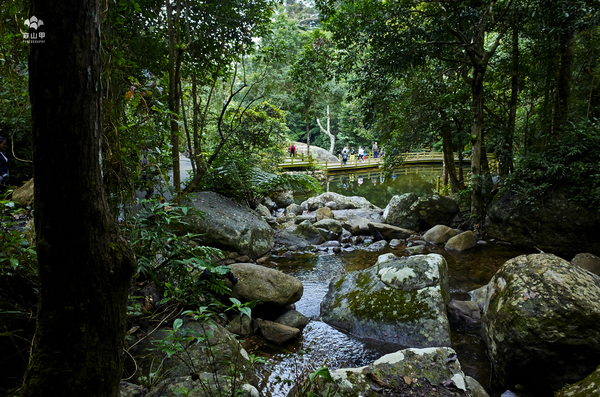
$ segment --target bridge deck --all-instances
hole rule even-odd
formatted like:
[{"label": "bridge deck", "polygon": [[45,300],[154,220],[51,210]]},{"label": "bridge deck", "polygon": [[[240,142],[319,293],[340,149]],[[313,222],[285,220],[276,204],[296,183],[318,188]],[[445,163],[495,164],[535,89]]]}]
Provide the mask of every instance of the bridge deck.
[{"label": "bridge deck", "polygon": [[[315,166],[322,168],[328,171],[349,171],[355,169],[361,169],[378,168],[383,158],[374,158],[370,156],[363,160],[359,160],[357,155],[350,155],[345,165],[341,159],[338,161],[325,161],[321,162],[313,159],[312,156],[309,158],[303,154],[299,154],[296,158],[287,158],[283,163],[279,163],[281,168],[289,168]],[[443,163],[443,152],[411,152],[403,154],[405,157],[404,164],[420,164]],[[494,155],[488,153],[488,159],[490,162],[495,161]],[[467,164],[471,162],[471,158],[463,158],[463,162]],[[459,161],[458,155],[455,152],[455,162]]]}]

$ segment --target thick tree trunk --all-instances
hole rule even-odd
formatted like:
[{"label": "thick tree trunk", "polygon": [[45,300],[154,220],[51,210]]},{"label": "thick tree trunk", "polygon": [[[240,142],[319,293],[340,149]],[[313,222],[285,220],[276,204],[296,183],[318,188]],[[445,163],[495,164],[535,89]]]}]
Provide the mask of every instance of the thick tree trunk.
[{"label": "thick tree trunk", "polygon": [[473,69],[473,76],[471,89],[472,93],[471,120],[472,119],[471,133],[475,140],[472,144],[471,181],[472,194],[471,195],[471,214],[477,222],[483,217],[484,211],[484,206],[483,189],[485,176],[482,171],[483,157],[485,154],[482,150],[484,141],[483,132],[483,109],[484,111],[483,85],[485,69],[482,70],[479,65],[475,65]]},{"label": "thick tree trunk", "polygon": [[[180,57],[180,51],[176,49],[177,42],[172,12],[171,0],[166,0],[167,18],[169,41],[168,71],[169,75],[169,98],[170,122],[171,136],[172,154],[173,182],[178,199],[181,192],[179,148],[179,126],[177,122],[179,111],[179,92],[178,88]],[[178,19],[179,13],[179,3],[178,1],[176,19]]]},{"label": "thick tree trunk", "polygon": [[32,44],[29,62],[34,143],[35,221],[41,289],[33,351],[21,395],[26,397],[87,396],[118,396],[121,373],[125,328],[126,303],[131,277],[135,270],[135,260],[126,242],[121,238],[105,201],[99,159],[101,97],[100,62],[99,9],[97,0],[67,0],[60,2],[32,0],[32,14],[45,22],[45,43]]}]

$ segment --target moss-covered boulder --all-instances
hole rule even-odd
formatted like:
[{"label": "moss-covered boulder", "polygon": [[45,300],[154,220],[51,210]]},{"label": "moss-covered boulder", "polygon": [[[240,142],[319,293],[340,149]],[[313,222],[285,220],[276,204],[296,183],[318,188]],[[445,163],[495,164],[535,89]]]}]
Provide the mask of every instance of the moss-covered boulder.
[{"label": "moss-covered boulder", "polygon": [[447,347],[433,347],[422,349],[410,348],[386,355],[367,366],[359,368],[344,368],[329,372],[332,377],[317,377],[315,395],[322,396],[355,397],[359,396],[368,397],[378,397],[383,395],[398,396],[461,396],[484,397],[488,396],[482,386],[474,379],[464,375],[454,350]]},{"label": "moss-covered boulder", "polygon": [[560,390],[554,397],[577,397],[600,396],[600,365],[593,373],[589,375],[583,380],[571,385],[569,385]]},{"label": "moss-covered boulder", "polygon": [[499,270],[487,286],[479,291],[486,296],[483,305],[482,336],[497,373],[506,386],[520,384],[533,391],[549,394],[561,388],[564,384],[579,381],[592,372],[600,362],[600,277],[551,254],[521,255],[508,261]]},{"label": "moss-covered boulder", "polygon": [[190,211],[185,219],[193,233],[201,234],[203,244],[246,255],[254,259],[258,258],[270,250],[274,246],[273,230],[265,220],[255,212],[228,198],[213,192],[199,192],[191,195],[188,204],[203,213],[203,218]]},{"label": "moss-covered boulder", "polygon": [[418,229],[419,219],[417,215],[410,211],[411,205],[417,201],[418,197],[413,193],[405,193],[407,194],[393,196],[384,210],[383,216],[388,224],[406,229],[411,229],[415,230]]},{"label": "moss-covered boulder", "polygon": [[326,241],[321,235],[316,227],[309,220],[305,220],[299,223],[293,233],[309,242],[311,244],[319,244]]},{"label": "moss-covered boulder", "polygon": [[391,253],[380,256],[376,264],[368,269],[351,272],[331,282],[328,292],[321,303],[321,316],[325,322],[361,337],[366,337],[413,347],[450,346],[450,330],[446,312],[446,304],[449,300],[448,277],[447,263],[441,255],[434,254],[405,257],[397,257]]}]

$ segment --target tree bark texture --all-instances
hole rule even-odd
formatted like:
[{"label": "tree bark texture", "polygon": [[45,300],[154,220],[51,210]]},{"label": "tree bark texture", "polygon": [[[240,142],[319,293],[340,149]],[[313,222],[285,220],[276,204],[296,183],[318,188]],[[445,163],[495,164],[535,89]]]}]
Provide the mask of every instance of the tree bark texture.
[{"label": "tree bark texture", "polygon": [[517,111],[519,87],[519,38],[518,19],[515,12],[513,16],[512,27],[512,65],[511,88],[511,97],[509,105],[509,119],[506,133],[503,139],[499,159],[499,175],[508,175],[513,169],[513,146]]},{"label": "tree bark texture", "polygon": [[[179,88],[178,90],[180,64],[181,62],[180,51],[176,47],[178,41],[176,35],[172,12],[171,0],[166,0],[167,18],[169,41],[168,71],[169,75],[169,101],[170,121],[172,154],[173,180],[177,201],[181,193],[179,146],[179,125],[177,121],[179,117]],[[175,20],[179,20],[180,6],[178,1]]]},{"label": "tree bark texture", "polygon": [[454,158],[454,153],[452,139],[451,126],[443,109],[441,112],[442,125],[441,132],[443,149],[444,169],[445,169],[443,182],[444,186],[448,184],[448,178],[450,179],[451,187],[451,192],[455,193],[462,189],[462,188],[456,174],[456,170]]},{"label": "tree bark texture", "polygon": [[135,270],[135,259],[126,241],[119,236],[115,222],[108,209],[104,194],[99,158],[101,123],[100,39],[98,0],[66,0],[60,1],[32,0],[32,14],[45,22],[46,42],[31,44],[29,63],[34,142],[35,222],[41,290],[33,349],[21,396],[117,396],[119,392],[126,321],[126,304],[131,278]]},{"label": "tree bark texture", "polygon": [[322,132],[327,135],[330,139],[330,149],[328,153],[333,154],[335,143],[335,137],[330,131],[330,120],[329,105],[327,105],[327,129],[323,128],[323,127],[320,122],[319,118],[317,118],[317,122]]}]

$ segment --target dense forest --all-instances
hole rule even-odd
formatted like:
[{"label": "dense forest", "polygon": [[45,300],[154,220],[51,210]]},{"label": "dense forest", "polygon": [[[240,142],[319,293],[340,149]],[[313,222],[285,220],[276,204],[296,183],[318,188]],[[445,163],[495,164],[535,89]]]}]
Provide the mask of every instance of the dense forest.
[{"label": "dense forest", "polygon": [[[312,178],[282,176],[278,166],[291,142],[298,141],[328,149],[337,155],[345,146],[370,148],[375,141],[385,148],[385,166],[388,171],[402,164],[404,152],[427,150],[443,152],[448,160],[455,152],[472,159],[470,172],[464,174],[446,161],[445,190],[469,201],[473,227],[481,221],[498,188],[513,190],[528,202],[559,189],[569,191],[570,199],[597,211],[600,201],[600,3],[596,0],[462,0],[442,1],[384,0],[205,0],[130,0],[66,2],[55,10],[39,1],[5,0],[0,8],[0,136],[6,137],[11,178],[1,203],[5,214],[15,211],[9,194],[33,177],[35,162],[40,208],[37,224],[41,285],[76,283],[70,274],[80,261],[117,261],[118,284],[89,273],[90,285],[102,285],[120,306],[133,273],[134,252],[146,278],[154,276],[142,259],[142,239],[150,245],[159,237],[121,235],[114,223],[135,219],[136,192],[148,191],[148,198],[173,197],[175,202],[193,191],[212,190],[254,207],[275,184],[317,189]],[[0,275],[35,274],[36,253],[11,234],[4,216]],[[52,235],[59,231],[75,238],[90,235],[60,272],[43,267],[69,255],[68,250],[53,253]],[[98,86],[83,90],[87,76],[61,63],[71,55],[56,49],[69,46],[89,55]],[[96,10],[98,29],[85,30],[89,36],[100,35],[90,46],[62,31],[88,22],[85,6]],[[102,228],[93,237],[86,227],[51,229],[73,215]],[[100,316],[118,313],[110,327],[123,328],[125,309],[107,308]],[[89,160],[99,152],[99,165],[76,161],[60,153],[77,153]],[[92,121],[72,109],[81,104],[98,110]],[[41,347],[32,367],[40,366],[54,353]],[[187,176],[180,173],[180,156],[189,157],[193,171]],[[178,238],[163,230],[178,248],[178,255],[191,256]],[[36,395],[36,382],[30,379],[24,395]],[[153,219],[169,218],[157,202]],[[85,123],[98,134],[82,138]],[[47,327],[52,326],[52,314],[40,315]],[[494,154],[498,165],[491,169],[487,154]],[[107,344],[119,345],[122,332]],[[85,284],[72,295],[87,293]],[[96,268],[114,272],[98,262]],[[61,330],[77,324],[62,323]],[[45,309],[61,310],[48,303]],[[491,184],[493,175],[501,184]],[[71,193],[87,189],[81,196]]]}]

